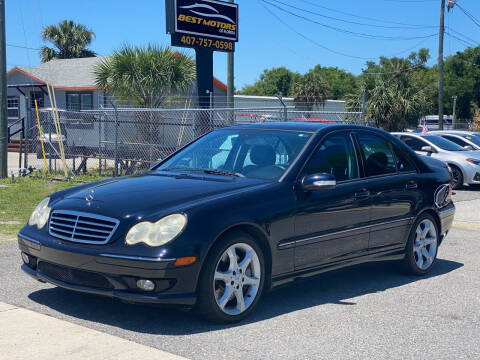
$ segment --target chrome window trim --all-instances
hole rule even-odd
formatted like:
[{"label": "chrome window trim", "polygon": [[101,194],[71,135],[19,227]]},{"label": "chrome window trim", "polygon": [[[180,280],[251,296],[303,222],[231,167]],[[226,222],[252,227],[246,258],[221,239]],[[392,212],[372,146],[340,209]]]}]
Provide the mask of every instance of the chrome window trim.
[{"label": "chrome window trim", "polygon": [[297,245],[304,242],[312,240],[322,239],[323,238],[342,234],[358,230],[366,229],[384,225],[391,224],[403,221],[412,221],[416,217],[410,217],[406,218],[400,219],[367,225],[357,227],[349,229],[330,233],[317,236],[309,237],[297,240],[284,243],[278,245],[279,248],[281,248],[292,245]]},{"label": "chrome window trim", "polygon": [[148,257],[134,256],[120,255],[104,253],[97,256],[103,257],[117,259],[121,259],[138,261],[157,262],[171,262],[176,260],[176,258],[164,258],[156,257],[158,258]]},{"label": "chrome window trim", "polygon": [[[53,210],[50,216],[48,223],[48,228],[49,234],[53,237],[57,238],[74,243],[90,244],[97,245],[103,245],[109,242],[115,233],[120,223],[118,219],[108,217],[92,213],[83,212],[67,210]],[[57,214],[55,213],[77,216],[77,223],[78,221],[78,217],[82,216],[111,222],[116,224],[115,225],[106,240],[102,241],[78,240],[71,237],[64,236],[52,233],[50,227],[51,229],[51,221],[52,215]],[[73,231],[72,234],[73,237]]]}]

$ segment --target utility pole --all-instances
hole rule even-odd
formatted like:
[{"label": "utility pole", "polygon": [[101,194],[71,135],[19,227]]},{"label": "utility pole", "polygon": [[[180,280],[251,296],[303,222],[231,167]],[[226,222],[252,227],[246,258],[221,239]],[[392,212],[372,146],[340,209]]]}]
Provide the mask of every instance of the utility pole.
[{"label": "utility pole", "polygon": [[456,109],[457,97],[455,94],[453,97],[452,95],[453,103],[453,115],[452,124],[454,131],[456,128]]},{"label": "utility pole", "polygon": [[[227,55],[227,108],[230,108],[229,109],[234,107],[234,53],[232,52],[228,52]],[[233,112],[228,113],[230,114],[228,119],[230,124],[233,124],[234,119]],[[229,0],[230,4],[231,3],[235,2],[233,0]]]},{"label": "utility pole", "polygon": [[444,26],[445,2],[445,0],[441,0],[440,24],[439,29],[439,38],[438,61],[438,85],[439,89],[438,100],[438,122],[439,130],[443,130],[443,117],[444,113],[443,94],[443,82],[444,78],[443,67],[443,53],[444,31],[445,31]]},{"label": "utility pole", "polygon": [[8,156],[7,149],[7,133],[8,129],[7,106],[7,101],[6,66],[6,48],[5,25],[5,0],[0,0],[0,178],[4,178],[8,177],[7,171],[8,173],[7,160]]}]

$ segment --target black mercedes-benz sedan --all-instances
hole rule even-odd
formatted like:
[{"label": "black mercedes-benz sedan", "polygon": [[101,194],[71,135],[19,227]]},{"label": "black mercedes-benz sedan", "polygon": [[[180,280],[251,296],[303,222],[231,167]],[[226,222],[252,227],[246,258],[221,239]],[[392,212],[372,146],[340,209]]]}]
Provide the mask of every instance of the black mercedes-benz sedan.
[{"label": "black mercedes-benz sedan", "polygon": [[349,125],[299,123],[267,123],[229,127],[210,132],[157,164],[146,173],[96,182],[54,193],[39,204],[18,236],[24,271],[36,279],[72,290],[114,297],[125,301],[168,304],[196,308],[208,319],[219,322],[240,321],[254,309],[262,293],[275,286],[330,270],[369,261],[398,260],[410,274],[427,274],[434,266],[438,248],[452,225],[455,209],[451,199],[451,177],[446,165],[440,162],[424,161],[398,139],[379,129]]}]

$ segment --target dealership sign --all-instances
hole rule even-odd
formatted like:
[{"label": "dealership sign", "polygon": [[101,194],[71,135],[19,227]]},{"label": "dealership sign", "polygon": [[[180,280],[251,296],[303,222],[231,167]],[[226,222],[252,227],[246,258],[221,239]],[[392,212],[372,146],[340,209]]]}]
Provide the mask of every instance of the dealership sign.
[{"label": "dealership sign", "polygon": [[234,51],[234,42],[238,42],[238,6],[237,4],[213,0],[166,0],[167,24],[167,33],[172,34],[172,45],[177,46],[208,48],[214,51]]}]

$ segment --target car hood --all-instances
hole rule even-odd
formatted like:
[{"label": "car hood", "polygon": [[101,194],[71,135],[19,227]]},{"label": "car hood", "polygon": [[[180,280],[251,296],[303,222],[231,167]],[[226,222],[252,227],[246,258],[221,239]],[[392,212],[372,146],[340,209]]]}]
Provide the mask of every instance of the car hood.
[{"label": "car hood", "polygon": [[231,177],[211,175],[168,173],[157,173],[152,172],[145,174],[114,179],[85,187],[73,188],[67,192],[59,199],[52,201],[52,209],[72,210],[90,212],[119,219],[134,217],[138,219],[154,217],[158,214],[169,211],[184,211],[190,207],[218,196],[224,196],[258,186],[268,184],[268,182],[263,180]]}]

